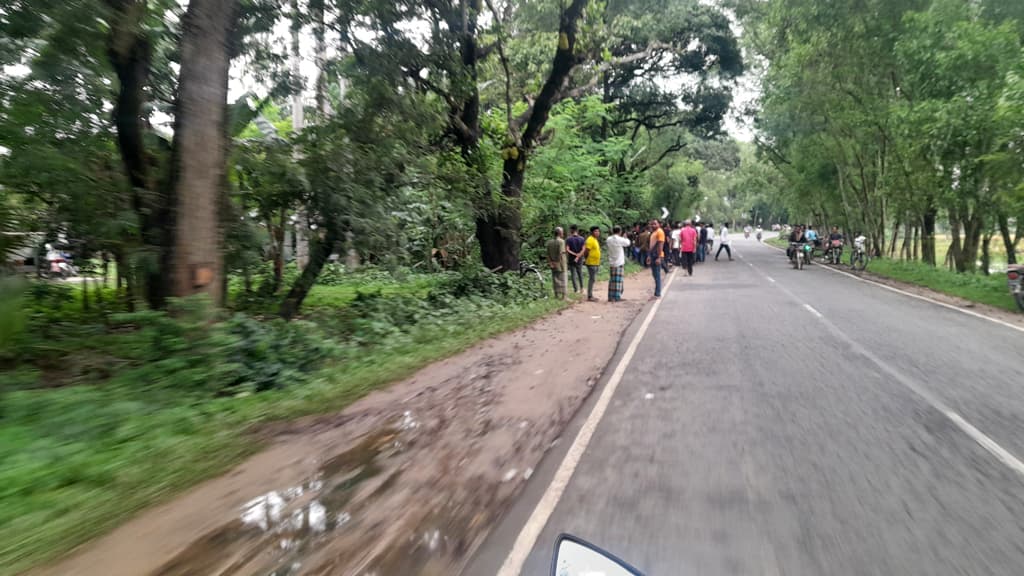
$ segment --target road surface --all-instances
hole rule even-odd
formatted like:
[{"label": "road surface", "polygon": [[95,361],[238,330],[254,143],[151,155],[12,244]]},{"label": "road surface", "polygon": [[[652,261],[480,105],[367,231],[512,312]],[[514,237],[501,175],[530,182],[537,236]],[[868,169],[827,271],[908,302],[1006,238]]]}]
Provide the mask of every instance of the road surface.
[{"label": "road surface", "polygon": [[[678,273],[651,321],[569,481],[523,565],[522,574],[547,575],[554,539],[568,531],[615,552],[649,575],[902,575],[1024,575],[1024,446],[1024,334],[1013,329],[863,283],[816,266],[795,272],[777,250],[741,239],[734,242],[736,261],[701,264],[690,279]],[[575,434],[572,429],[532,481],[519,504],[489,538],[466,571],[470,576],[496,574],[544,492]]]}]

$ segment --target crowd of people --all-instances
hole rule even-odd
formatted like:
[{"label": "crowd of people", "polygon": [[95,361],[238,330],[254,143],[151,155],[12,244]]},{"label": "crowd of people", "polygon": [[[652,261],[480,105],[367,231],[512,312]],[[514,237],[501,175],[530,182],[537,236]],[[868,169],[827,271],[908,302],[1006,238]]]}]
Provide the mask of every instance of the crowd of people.
[{"label": "crowd of people", "polygon": [[[711,257],[716,240],[719,246],[713,257],[717,262],[724,250],[729,261],[733,261],[728,226],[723,224],[717,231],[712,223],[696,223],[689,221],[671,223],[654,219],[646,223],[637,222],[627,231],[616,225],[603,243],[607,253],[607,265],[609,269],[608,300],[612,302],[621,301],[625,286],[624,270],[627,258],[651,270],[655,283],[654,298],[660,298],[662,293],[662,274],[670,272],[673,266],[683,267],[691,277],[696,264],[705,262]],[[599,301],[593,291],[602,262],[602,232],[599,226],[592,226],[587,234],[574,224],[569,229],[568,237],[562,227],[555,228],[554,236],[546,245],[547,262],[552,275],[554,293],[557,298],[566,298],[570,281],[575,294],[586,290],[588,301]],[[586,271],[586,284],[584,284],[584,267]]]}]

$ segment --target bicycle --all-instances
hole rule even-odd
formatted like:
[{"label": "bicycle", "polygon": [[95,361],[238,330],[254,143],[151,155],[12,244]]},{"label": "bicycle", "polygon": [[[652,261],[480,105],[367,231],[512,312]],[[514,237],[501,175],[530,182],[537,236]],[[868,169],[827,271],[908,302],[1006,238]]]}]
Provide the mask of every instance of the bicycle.
[{"label": "bicycle", "polygon": [[540,288],[539,292],[545,299],[547,296],[547,287],[543,275],[538,267],[532,263],[525,261],[519,261],[519,276],[521,279],[530,276],[535,277]]},{"label": "bicycle", "polygon": [[864,237],[860,237],[854,240],[854,247],[851,253],[850,265],[853,270],[862,271],[866,268],[869,258],[864,243]]}]

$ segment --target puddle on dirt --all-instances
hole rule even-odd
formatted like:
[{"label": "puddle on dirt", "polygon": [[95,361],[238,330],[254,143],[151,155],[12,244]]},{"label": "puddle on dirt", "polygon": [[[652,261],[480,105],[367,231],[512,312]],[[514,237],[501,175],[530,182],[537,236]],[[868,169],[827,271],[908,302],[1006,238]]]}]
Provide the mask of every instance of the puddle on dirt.
[{"label": "puddle on dirt", "polygon": [[[380,474],[383,470],[381,463],[400,449],[397,431],[389,428],[372,433],[354,447],[325,462],[314,477],[299,485],[269,492],[251,500],[242,507],[237,518],[201,537],[155,572],[152,576],[182,576],[200,574],[215,574],[221,576],[257,574],[271,576],[286,576],[298,573],[302,566],[302,559],[332,533],[342,529],[353,520],[351,513],[344,509],[362,483]],[[393,484],[399,473],[395,470],[373,491],[378,492]]]},{"label": "puddle on dirt", "polygon": [[446,506],[425,518],[406,541],[395,546],[366,573],[381,576],[396,574],[426,576],[440,576],[454,573],[457,563],[464,559],[474,542],[494,513],[485,506],[460,504]]}]

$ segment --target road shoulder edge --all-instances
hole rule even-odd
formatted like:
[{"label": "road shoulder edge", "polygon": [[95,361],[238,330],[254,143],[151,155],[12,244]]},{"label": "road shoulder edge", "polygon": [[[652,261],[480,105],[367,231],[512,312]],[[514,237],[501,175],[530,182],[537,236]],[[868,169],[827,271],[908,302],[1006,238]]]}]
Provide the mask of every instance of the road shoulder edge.
[{"label": "road shoulder edge", "polygon": [[[956,297],[944,294],[927,287],[885,277],[887,282],[930,293],[936,295],[933,297],[914,293],[896,286],[841,270],[819,264],[818,267],[833,273],[849,277],[861,282],[879,287],[886,290],[952,310],[971,316],[989,321],[1014,330],[1024,333],[1024,326],[1015,324],[968,308],[939,300],[939,297],[960,299]],[[762,241],[763,246],[783,252],[786,250]],[[973,304],[980,307],[985,306],[984,304]]]}]

